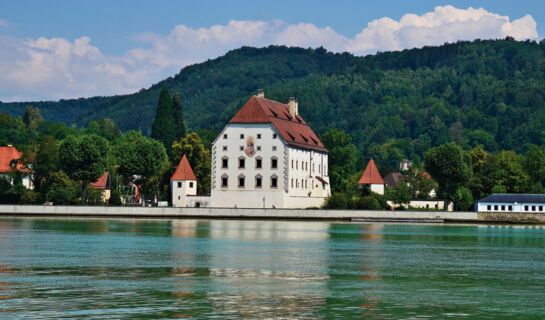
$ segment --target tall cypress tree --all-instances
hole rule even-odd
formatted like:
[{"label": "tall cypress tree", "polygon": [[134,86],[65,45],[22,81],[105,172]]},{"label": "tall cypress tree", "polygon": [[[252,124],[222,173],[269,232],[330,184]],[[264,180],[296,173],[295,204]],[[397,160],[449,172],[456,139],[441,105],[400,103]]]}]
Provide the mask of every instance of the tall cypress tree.
[{"label": "tall cypress tree", "polygon": [[181,139],[185,137],[186,133],[186,126],[184,120],[181,102],[179,97],[177,93],[174,93],[173,98],[172,110],[176,135],[176,139]]},{"label": "tall cypress tree", "polygon": [[169,93],[167,88],[163,87],[160,94],[158,105],[156,113],[155,118],[152,124],[151,138],[153,138],[159,141],[163,144],[169,155],[171,154],[172,144],[176,138],[176,133],[174,121],[172,114],[172,100]]}]

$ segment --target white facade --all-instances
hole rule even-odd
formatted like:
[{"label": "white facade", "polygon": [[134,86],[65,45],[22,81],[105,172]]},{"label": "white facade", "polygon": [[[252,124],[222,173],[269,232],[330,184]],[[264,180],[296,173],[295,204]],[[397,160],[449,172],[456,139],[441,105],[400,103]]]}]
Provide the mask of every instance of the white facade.
[{"label": "white facade", "polygon": [[195,196],[197,193],[197,180],[171,180],[171,185],[172,205],[178,207],[185,207],[189,206],[189,200],[187,196]]},{"label": "white facade", "polygon": [[509,203],[503,202],[477,202],[477,212],[508,212],[531,213],[545,213],[545,203],[523,203],[513,202]]},{"label": "white facade", "polygon": [[319,207],[323,205],[325,200],[330,194],[327,153],[308,149],[297,148],[287,144],[271,123],[229,123],[213,142],[212,148],[211,207],[267,208],[296,208]]},{"label": "white facade", "polygon": [[384,184],[369,184],[370,190],[375,193],[382,195],[384,195]]}]

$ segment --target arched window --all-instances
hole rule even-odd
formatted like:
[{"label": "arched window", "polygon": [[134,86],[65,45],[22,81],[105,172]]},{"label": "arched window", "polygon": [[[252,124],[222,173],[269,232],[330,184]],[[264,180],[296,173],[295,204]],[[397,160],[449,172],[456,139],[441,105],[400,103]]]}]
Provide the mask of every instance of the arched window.
[{"label": "arched window", "polygon": [[228,167],[228,158],[227,156],[223,156],[222,158],[222,162],[220,163],[222,163],[221,168],[227,169]]},{"label": "arched window", "polygon": [[242,156],[240,156],[239,159],[239,169],[244,169],[245,167],[245,158]]},{"label": "arched window", "polygon": [[228,186],[228,175],[224,174],[221,177],[221,187],[223,188],[227,188]]},{"label": "arched window", "polygon": [[258,169],[262,169],[262,157],[259,156],[255,158],[255,168]]},{"label": "arched window", "polygon": [[271,188],[278,188],[278,178],[276,174],[273,174],[271,177],[271,185],[270,183]]},{"label": "arched window", "polygon": [[245,186],[245,176],[244,174],[240,174],[238,177],[238,187],[240,188],[244,188]]},{"label": "arched window", "polygon": [[278,158],[275,156],[274,155],[271,159],[271,169],[277,169],[278,167]]},{"label": "arched window", "polygon": [[261,174],[257,174],[255,177],[255,188],[262,188],[262,176]]}]

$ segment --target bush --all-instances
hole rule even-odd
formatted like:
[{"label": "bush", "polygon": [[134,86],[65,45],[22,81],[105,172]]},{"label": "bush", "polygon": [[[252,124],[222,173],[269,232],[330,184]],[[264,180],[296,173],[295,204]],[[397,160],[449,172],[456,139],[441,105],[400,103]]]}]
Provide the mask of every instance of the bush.
[{"label": "bush", "polygon": [[115,190],[113,190],[112,189],[111,194],[109,201],[109,205],[118,206],[122,205],[122,204],[119,191]]},{"label": "bush", "polygon": [[382,209],[382,208],[379,202],[375,197],[371,196],[365,196],[360,198],[357,204],[358,205],[358,209],[364,209],[375,210]]},{"label": "bush", "polygon": [[348,206],[348,199],[347,197],[344,193],[336,192],[326,199],[326,201],[325,208],[332,209],[346,209]]},{"label": "bush", "polygon": [[103,205],[105,204],[102,197],[104,191],[100,189],[94,189],[88,186],[87,191],[87,204],[92,205]]}]

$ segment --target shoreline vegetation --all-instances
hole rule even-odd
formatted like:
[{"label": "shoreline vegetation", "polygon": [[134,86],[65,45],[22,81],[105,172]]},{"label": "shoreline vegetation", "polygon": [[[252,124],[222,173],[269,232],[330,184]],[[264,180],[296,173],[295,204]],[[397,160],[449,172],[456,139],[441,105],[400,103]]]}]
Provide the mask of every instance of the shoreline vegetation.
[{"label": "shoreline vegetation", "polygon": [[[365,57],[330,53],[322,49],[306,49],[275,46],[260,49],[243,47],[214,60],[184,68],[179,74],[133,95],[80,100],[79,120],[63,118],[55,110],[65,108],[73,100],[64,100],[57,103],[15,104],[0,103],[0,109],[12,112],[0,114],[0,146],[12,145],[23,153],[13,168],[20,166],[25,170],[12,170],[0,176],[0,203],[8,204],[105,205],[104,191],[91,187],[91,183],[108,171],[111,185],[110,205],[170,200],[169,179],[183,155],[187,156],[198,180],[199,195],[210,191],[210,144],[225,123],[248,97],[259,88],[266,88],[272,99],[283,100],[294,95],[300,102],[300,109],[329,152],[329,172],[332,195],[324,206],[329,209],[389,209],[388,200],[399,206],[414,200],[440,199],[454,203],[455,210],[470,211],[476,201],[492,193],[545,193],[545,42],[505,40],[460,42],[434,47],[382,53]],[[397,188],[388,188],[383,196],[358,186],[358,180],[368,160],[373,158],[382,176],[400,170],[399,164],[406,160],[413,164],[401,172],[404,179]],[[29,174],[34,189],[26,189],[21,182],[24,172]]]}]

